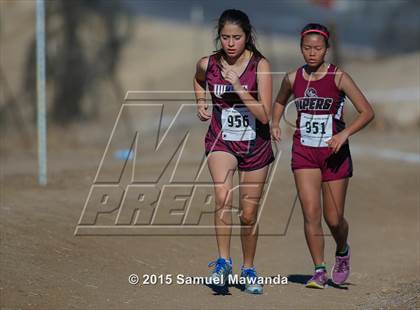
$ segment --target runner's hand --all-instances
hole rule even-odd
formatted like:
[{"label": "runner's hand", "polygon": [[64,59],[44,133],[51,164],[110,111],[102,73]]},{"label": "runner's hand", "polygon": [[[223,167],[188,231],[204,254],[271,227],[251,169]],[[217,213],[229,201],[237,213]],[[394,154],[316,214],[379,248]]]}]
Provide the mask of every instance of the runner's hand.
[{"label": "runner's hand", "polygon": [[208,105],[206,101],[204,100],[199,100],[197,104],[197,117],[202,121],[206,121],[211,118],[211,114],[208,110]]},{"label": "runner's hand", "polygon": [[236,72],[232,70],[227,70],[229,71],[223,71],[224,79],[227,81],[236,88],[240,88],[242,87],[239,80],[239,77]]},{"label": "runner's hand", "polygon": [[335,135],[330,139],[327,141],[326,142],[330,148],[331,148],[334,153],[338,153],[342,145],[347,141],[348,137],[348,136],[345,131],[343,131]]},{"label": "runner's hand", "polygon": [[281,140],[281,129],[279,127],[275,126],[276,127],[271,127],[271,134],[272,140],[276,142],[280,142]]}]

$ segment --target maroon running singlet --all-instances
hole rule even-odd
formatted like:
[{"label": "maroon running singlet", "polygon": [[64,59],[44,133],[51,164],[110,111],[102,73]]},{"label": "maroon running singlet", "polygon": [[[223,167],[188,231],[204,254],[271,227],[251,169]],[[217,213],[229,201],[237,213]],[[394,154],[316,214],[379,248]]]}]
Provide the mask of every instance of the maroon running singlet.
[{"label": "maroon running singlet", "polygon": [[[236,157],[238,161],[238,170],[250,171],[259,169],[271,163],[274,159],[269,128],[269,124],[263,124],[257,119],[253,115],[235,92],[232,85],[223,78],[220,66],[218,63],[215,55],[210,55],[206,75],[206,80],[208,88],[212,98],[213,107],[211,120],[208,131],[205,138],[205,151],[207,156],[210,152],[221,151],[228,152]],[[239,78],[241,85],[258,101],[257,67],[261,57],[257,57],[253,53],[245,70]]]},{"label": "maroon running singlet", "polygon": [[330,64],[328,68],[327,73],[323,78],[313,81],[309,81],[304,78],[303,66],[297,70],[295,80],[293,86],[294,102],[296,106],[298,116],[296,123],[296,130],[293,138],[292,161],[292,170],[308,168],[319,168],[322,173],[322,181],[330,181],[350,177],[352,176],[352,161],[348,141],[340,148],[339,152],[334,154],[325,142],[334,135],[346,128],[343,119],[343,111],[345,99],[345,94],[337,88],[335,82],[336,66]]}]

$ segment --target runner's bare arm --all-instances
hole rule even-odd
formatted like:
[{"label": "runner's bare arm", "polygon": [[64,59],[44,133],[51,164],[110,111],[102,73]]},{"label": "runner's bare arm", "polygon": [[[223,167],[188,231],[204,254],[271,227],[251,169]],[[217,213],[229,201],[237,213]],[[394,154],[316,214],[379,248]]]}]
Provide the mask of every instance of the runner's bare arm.
[{"label": "runner's bare arm", "polygon": [[281,132],[279,124],[285,108],[286,104],[292,93],[292,88],[290,80],[289,74],[286,74],[283,80],[275,101],[274,104],[272,116],[271,131],[272,140],[277,141],[275,142],[280,142],[281,138]]},{"label": "runner's bare arm", "polygon": [[283,113],[288,100],[290,97],[292,93],[292,88],[291,83],[289,78],[289,74],[286,74],[282,82],[281,87],[277,95],[274,105],[273,109],[272,124],[273,127],[278,127],[279,125],[280,120]]},{"label": "runner's bare arm", "polygon": [[363,128],[374,118],[374,112],[371,106],[363,94],[355,83],[349,75],[341,70],[337,70],[335,82],[339,90],[343,91],[349,98],[355,107],[359,114],[355,120],[346,128],[342,131],[333,136],[330,140],[326,141],[329,147],[336,153],[340,150],[341,146],[346,142],[349,137]]},{"label": "runner's bare arm", "polygon": [[197,62],[196,69],[196,73],[193,79],[194,92],[196,97],[197,107],[197,117],[202,121],[206,121],[211,117],[211,113],[208,110],[208,105],[206,101],[206,72],[208,64],[209,58],[207,57],[203,57]]},{"label": "runner's bare arm", "polygon": [[[349,98],[355,107],[359,114],[357,118],[351,123],[349,125],[345,130],[348,136],[350,136],[357,132],[366,126],[374,117],[374,112],[370,104],[356,84],[348,74],[344,72],[342,72],[342,76],[338,83],[338,88],[344,92]],[[341,73],[341,71],[337,72]]]},{"label": "runner's bare arm", "polygon": [[197,63],[196,68],[196,72],[194,76],[193,81],[194,89],[197,101],[200,98],[205,98],[206,96],[206,90],[205,79],[206,71],[209,59],[208,57],[202,57]]},{"label": "runner's bare arm", "polygon": [[[259,61],[257,69],[258,96],[258,100],[255,100],[255,98],[241,86],[237,77],[235,77],[235,81],[232,80],[234,88],[240,98],[250,111],[260,122],[264,124],[268,124],[270,120],[271,116],[272,94],[272,79],[270,66],[268,61],[264,58]],[[228,79],[229,77],[225,78]]]}]

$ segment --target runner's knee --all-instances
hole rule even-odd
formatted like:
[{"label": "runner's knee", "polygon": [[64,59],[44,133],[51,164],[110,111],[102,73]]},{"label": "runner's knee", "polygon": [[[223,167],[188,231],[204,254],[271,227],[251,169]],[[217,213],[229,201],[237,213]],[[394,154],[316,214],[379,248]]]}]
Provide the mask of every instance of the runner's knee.
[{"label": "runner's knee", "polygon": [[324,214],[324,218],[329,228],[334,231],[335,230],[337,230],[342,226],[343,222],[343,217],[336,215],[331,216],[331,215]]},{"label": "runner's knee", "polygon": [[240,216],[240,218],[242,225],[246,225],[248,226],[253,225],[256,223],[257,215],[255,212],[242,212]]},{"label": "runner's knee", "polygon": [[317,225],[321,223],[321,214],[319,208],[313,207],[309,208],[308,206],[307,210],[304,211],[304,223],[312,225],[315,224]]},{"label": "runner's knee", "polygon": [[230,207],[231,203],[231,199],[230,190],[227,188],[220,188],[222,187],[215,189],[215,204],[217,209],[226,208],[226,207]]}]

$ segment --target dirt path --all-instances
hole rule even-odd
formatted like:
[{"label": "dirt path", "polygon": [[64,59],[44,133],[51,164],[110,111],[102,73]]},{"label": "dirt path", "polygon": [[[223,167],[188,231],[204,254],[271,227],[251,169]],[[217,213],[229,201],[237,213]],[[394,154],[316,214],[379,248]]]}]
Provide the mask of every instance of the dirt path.
[{"label": "dirt path", "polygon": [[[377,308],[414,309],[420,307],[419,294],[419,163],[382,158],[372,153],[364,154],[363,149],[367,147],[381,149],[386,147],[407,152],[418,153],[418,145],[409,142],[419,138],[416,133],[404,134],[405,140],[398,139],[390,146],[386,142],[391,136],[400,137],[399,133],[385,133],[371,132],[353,138],[352,144],[360,150],[354,154],[355,172],[349,190],[346,215],[350,223],[350,241],[353,249],[352,272],[349,283],[340,288],[330,286],[323,291],[306,289],[303,285],[313,270],[302,232],[302,218],[299,204],[295,209],[285,236],[260,236],[256,261],[260,276],[288,276],[288,285],[265,285],[263,297],[244,294],[238,287],[230,287],[226,294],[218,294],[205,285],[171,285],[131,286],[127,279],[130,274],[164,274],[192,276],[204,276],[208,275],[207,262],[216,258],[216,245],[214,236],[74,236],[74,232],[95,174],[101,153],[101,149],[86,149],[75,152],[69,149],[54,151],[50,157],[50,185],[45,188],[38,187],[35,181],[34,160],[23,155],[13,158],[2,158],[3,176],[1,195],[1,309],[259,309],[309,309],[315,306],[319,309],[373,309]],[[279,177],[273,179],[272,185],[275,189],[267,200],[266,225],[278,232],[282,232],[295,192],[289,166],[288,140],[281,147],[285,152],[279,163]],[[241,261],[240,237],[234,236],[232,242],[232,255],[234,262],[234,271],[238,272]],[[333,262],[333,240],[328,236],[326,244],[326,259],[329,267]]]}]

